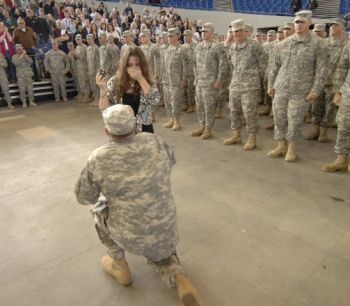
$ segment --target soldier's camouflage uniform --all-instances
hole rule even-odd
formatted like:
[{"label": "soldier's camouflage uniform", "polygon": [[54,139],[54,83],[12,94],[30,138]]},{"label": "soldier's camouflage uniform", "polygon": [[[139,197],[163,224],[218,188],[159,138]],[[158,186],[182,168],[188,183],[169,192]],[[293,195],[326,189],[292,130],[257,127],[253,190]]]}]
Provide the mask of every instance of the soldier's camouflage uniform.
[{"label": "soldier's camouflage uniform", "polygon": [[26,92],[28,95],[29,102],[34,102],[33,83],[33,72],[32,68],[33,60],[27,55],[22,56],[22,55],[15,54],[12,58],[13,63],[16,68],[16,74],[18,86],[20,93],[20,99],[23,104],[26,104]]},{"label": "soldier's camouflage uniform", "polygon": [[263,85],[264,85],[264,104],[270,106],[272,105],[272,97],[271,97],[267,94],[268,86],[268,75],[274,61],[274,54],[276,49],[278,45],[278,42],[279,41],[275,40],[271,42],[267,42],[263,44],[263,47],[267,57],[267,66],[265,70]]},{"label": "soldier's camouflage uniform", "polygon": [[196,90],[195,95],[197,110],[197,114],[199,122],[202,127],[212,128],[214,124],[214,118],[215,110],[219,93],[219,89],[214,89],[213,84],[217,81],[222,83],[224,75],[223,76],[224,70],[223,65],[222,50],[219,44],[214,41],[207,42],[209,43],[202,42],[197,46],[194,52],[194,73]]},{"label": "soldier's camouflage uniform", "polygon": [[159,73],[158,69],[159,67],[158,63],[160,55],[157,47],[155,46],[151,43],[147,44],[141,44],[140,47],[142,50],[146,58],[149,67],[149,71],[151,76],[154,81],[155,82],[159,80]]},{"label": "soldier's camouflage uniform", "polygon": [[87,49],[86,45],[83,44],[76,47],[77,68],[78,86],[79,84],[78,93],[81,95],[83,95],[87,97],[90,95],[90,88],[88,78],[88,72],[87,53]]},{"label": "soldier's camouflage uniform", "polygon": [[115,54],[114,54],[112,49],[109,47],[107,43],[105,45],[101,45],[99,48],[99,58],[100,62],[99,65],[101,70],[105,71],[106,76],[106,80],[109,80],[113,75],[113,61]]},{"label": "soldier's camouflage uniform", "polygon": [[231,129],[236,130],[242,128],[242,119],[241,121],[242,110],[246,121],[247,133],[256,134],[258,129],[258,119],[257,108],[259,99],[261,82],[260,81],[264,75],[267,63],[266,56],[261,44],[255,42],[247,38],[241,45],[236,44],[232,44],[229,50],[230,65],[232,72],[232,79],[230,85],[230,94],[229,103],[231,122]]},{"label": "soldier's camouflage uniform", "polygon": [[160,100],[160,104],[164,104],[164,91],[165,73],[165,55],[166,51],[169,46],[166,44],[162,44],[159,46],[159,50],[160,58],[158,65],[159,77],[159,89],[161,98]]},{"label": "soldier's camouflage uniform", "polygon": [[337,135],[337,139],[335,149],[336,154],[350,154],[350,47],[348,43],[342,53],[335,76],[334,85],[334,90],[339,91],[342,95],[342,100],[337,114],[336,121],[338,126]]},{"label": "soldier's camouflage uniform", "polygon": [[111,77],[115,75],[117,71],[119,65],[120,57],[120,52],[119,48],[115,45],[108,45],[108,46],[111,50],[110,49],[110,53],[112,57],[112,63],[111,67],[110,74]]},{"label": "soldier's camouflage uniform", "polygon": [[139,133],[129,142],[112,142],[97,149],[91,154],[76,186],[75,193],[79,204],[94,205],[102,193],[105,198],[108,206],[108,213],[104,213],[103,226],[96,224],[99,237],[107,249],[107,253],[114,259],[120,259],[124,257],[125,251],[135,254],[144,256],[161,275],[162,279],[171,287],[175,287],[174,275],[179,272],[183,272],[179,264],[173,259],[178,241],[178,236],[176,220],[176,209],[171,190],[170,179],[172,168],[175,163],[175,158],[171,147],[156,135],[148,133]]},{"label": "soldier's camouflage uniform", "polygon": [[165,78],[163,83],[164,99],[166,112],[168,117],[174,118],[178,117],[181,111],[181,107],[183,102],[184,88],[180,88],[181,81],[185,81],[187,77],[187,60],[185,51],[182,46],[179,44],[175,46],[169,45],[166,52],[165,51],[164,62]]},{"label": "soldier's camouflage uniform", "polygon": [[78,92],[79,89],[78,80],[77,65],[77,61],[75,57],[75,50],[73,51],[69,51],[68,56],[70,64],[70,69],[69,69],[71,73],[75,83],[75,86]]},{"label": "soldier's camouflage uniform", "polygon": [[0,55],[0,85],[2,93],[3,94],[6,101],[10,106],[12,102],[12,100],[9,91],[9,83],[7,78],[6,69],[8,65],[6,60],[4,56],[1,53]]},{"label": "soldier's camouflage uniform", "polygon": [[89,81],[90,89],[94,98],[97,99],[99,98],[99,88],[96,83],[96,75],[98,72],[100,65],[99,48],[98,46],[94,44],[95,45],[89,46],[87,48],[87,53],[88,73],[88,77]]},{"label": "soldier's camouflage uniform", "polygon": [[318,38],[309,33],[305,38],[299,38],[294,34],[281,42],[275,53],[275,60],[269,73],[268,82],[270,88],[275,88],[275,96],[273,100],[273,108],[275,127],[274,136],[277,141],[287,140],[293,142],[301,140],[301,129],[304,119],[309,108],[309,104],[306,100],[307,95],[311,92],[319,96],[323,88],[327,64],[327,53],[323,43]]},{"label": "soldier's camouflage uniform", "polygon": [[66,88],[66,80],[65,71],[69,71],[69,65],[70,65],[68,56],[64,52],[60,50],[56,51],[52,49],[45,54],[44,63],[45,68],[47,71],[51,71],[51,79],[53,87],[54,92],[55,100],[60,100],[60,90],[63,99],[67,99]]},{"label": "soldier's camouflage uniform", "polygon": [[188,105],[194,105],[195,103],[195,96],[194,75],[194,60],[193,55],[194,57],[194,51],[197,45],[194,43],[185,43],[184,42],[183,47],[185,51],[187,59],[187,77],[186,81],[187,85],[185,91],[185,101],[186,99]]},{"label": "soldier's camouflage uniform", "polygon": [[228,53],[229,49],[231,45],[225,46],[221,43],[220,45],[222,49],[223,65],[223,73],[222,86],[219,91],[218,99],[217,103],[217,107],[224,107],[227,101],[228,102],[229,100],[229,87],[232,77],[232,72],[230,64],[230,59]]},{"label": "soldier's camouflage uniform", "polygon": [[320,126],[326,128],[330,127],[333,123],[336,116],[337,111],[337,107],[333,103],[334,92],[333,85],[336,70],[343,50],[348,41],[347,37],[332,43],[329,37],[324,42],[326,47],[328,50],[329,58],[327,70],[327,77],[325,83],[324,89],[318,98],[313,105],[312,112],[313,110],[314,122],[315,124]]}]

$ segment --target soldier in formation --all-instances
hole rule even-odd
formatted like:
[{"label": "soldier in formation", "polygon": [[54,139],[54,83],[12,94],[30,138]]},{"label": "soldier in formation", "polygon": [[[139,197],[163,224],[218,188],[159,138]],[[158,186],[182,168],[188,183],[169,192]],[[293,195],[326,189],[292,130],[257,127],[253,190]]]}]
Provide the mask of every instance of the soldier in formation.
[{"label": "soldier in formation", "polygon": [[12,105],[12,101],[9,90],[9,84],[6,72],[5,68],[6,69],[8,65],[8,64],[4,56],[0,52],[0,85],[2,93],[3,94],[6,101],[9,109],[13,109],[16,108]]},{"label": "soldier in formation", "polygon": [[94,40],[94,36],[92,34],[88,34],[87,37],[88,46],[87,49],[88,74],[89,84],[91,92],[93,98],[93,102],[90,104],[93,106],[98,106],[99,100],[99,89],[96,83],[96,76],[99,70],[100,66],[100,60],[99,47],[95,44]]},{"label": "soldier in formation", "polygon": [[68,42],[67,45],[69,52],[68,51],[68,56],[70,64],[70,71],[74,80],[75,85],[77,92],[79,89],[77,72],[77,63],[75,47],[73,42]]},{"label": "soldier in formation", "polygon": [[61,95],[65,103],[67,101],[66,84],[66,75],[70,68],[70,64],[68,56],[64,52],[59,49],[58,43],[56,40],[52,42],[52,50],[48,51],[45,55],[44,62],[45,69],[50,73],[52,84],[54,91],[55,102],[60,102]]},{"label": "soldier in formation", "polygon": [[34,106],[38,105],[34,102],[33,83],[33,72],[32,68],[33,60],[29,57],[21,44],[16,44],[15,46],[16,50],[16,54],[12,58],[13,63],[16,68],[16,74],[18,86],[20,94],[20,99],[24,108],[27,107],[27,96],[28,94],[29,105]]},{"label": "soldier in formation", "polygon": [[78,102],[87,103],[89,102],[90,88],[89,82],[88,79],[88,72],[87,51],[87,47],[83,42],[82,37],[79,33],[75,38],[77,45],[75,52],[75,55],[77,67],[78,89],[78,96],[77,98]]}]

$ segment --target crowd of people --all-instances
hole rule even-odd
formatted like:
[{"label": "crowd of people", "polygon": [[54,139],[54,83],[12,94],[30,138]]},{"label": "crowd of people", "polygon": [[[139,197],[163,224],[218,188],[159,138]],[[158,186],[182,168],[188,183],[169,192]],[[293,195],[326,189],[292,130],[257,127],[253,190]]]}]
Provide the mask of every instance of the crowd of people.
[{"label": "crowd of people", "polygon": [[[331,22],[327,39],[325,25],[316,24],[311,34],[309,28],[312,24],[310,11],[297,12],[295,20],[267,33],[256,32],[253,37],[253,28],[242,20],[235,21],[229,27],[227,35],[221,39],[215,35],[214,24],[183,20],[172,7],[167,11],[161,7],[152,9],[144,8],[142,14],[135,12],[129,3],[120,13],[116,7],[109,12],[102,1],[88,6],[86,2],[76,1],[55,2],[51,0],[40,2],[30,0],[25,11],[17,5],[9,6],[3,1],[0,17],[1,72],[3,76],[7,67],[7,77],[1,78],[1,87],[4,97],[10,108],[14,108],[8,88],[8,81],[17,80],[23,107],[36,105],[33,93],[33,78],[37,73],[36,56],[37,50],[45,50],[42,67],[51,77],[56,101],[67,100],[65,85],[67,74],[71,74],[75,80],[78,101],[98,106],[101,93],[95,76],[100,72],[110,82],[106,84],[109,99],[116,104],[119,99],[116,74],[121,57],[130,49],[140,45],[148,65],[150,77],[157,86],[169,120],[164,127],[181,130],[181,111],[193,112],[197,109],[199,128],[191,134],[206,139],[211,138],[215,119],[221,118],[225,103],[228,103],[233,134],[223,142],[226,146],[241,143],[241,126],[246,125],[248,137],[243,150],[251,150],[256,147],[258,126],[258,103],[264,103],[266,108],[260,115],[274,115],[274,120],[266,129],[274,129],[277,146],[267,154],[271,157],[284,156],[286,161],[296,161],[297,142],[302,138],[301,129],[305,117],[313,117],[313,132],[305,138],[310,140],[327,141],[327,129],[333,125],[339,105],[341,110],[338,114],[338,138],[336,150],[340,159],[331,165],[325,165],[323,170],[330,171],[347,168],[348,137],[342,126],[348,122],[348,111],[339,98],[342,82],[346,84],[344,77],[344,66],[337,66],[346,60],[347,40],[344,30],[345,22],[339,18]],[[145,107],[146,114],[138,114],[140,130],[153,132],[152,121],[156,109],[155,105],[149,108]]]}]

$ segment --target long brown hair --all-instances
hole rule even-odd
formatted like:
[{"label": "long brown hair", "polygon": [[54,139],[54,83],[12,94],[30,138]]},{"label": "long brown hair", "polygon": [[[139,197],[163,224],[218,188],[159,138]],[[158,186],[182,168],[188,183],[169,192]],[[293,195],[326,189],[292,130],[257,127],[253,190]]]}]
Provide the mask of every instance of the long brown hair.
[{"label": "long brown hair", "polygon": [[[120,60],[119,66],[116,75],[117,99],[121,99],[123,95],[131,86],[134,81],[129,75],[127,71],[129,58],[132,56],[139,58],[140,62],[140,68],[143,76],[150,85],[152,85],[152,78],[149,72],[149,67],[147,61],[143,52],[138,46],[128,48],[122,56]],[[140,94],[141,88],[137,81],[135,82],[134,89],[134,95]]]}]

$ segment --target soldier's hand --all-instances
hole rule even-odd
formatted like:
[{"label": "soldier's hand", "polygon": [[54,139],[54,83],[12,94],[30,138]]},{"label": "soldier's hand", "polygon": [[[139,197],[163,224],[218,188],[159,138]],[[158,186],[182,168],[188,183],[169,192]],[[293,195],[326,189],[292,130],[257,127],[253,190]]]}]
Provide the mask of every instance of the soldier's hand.
[{"label": "soldier's hand", "polygon": [[335,106],[340,106],[342,98],[342,94],[339,92],[337,92],[334,96],[333,100],[333,104],[337,105]]},{"label": "soldier's hand", "polygon": [[96,83],[99,87],[101,92],[105,92],[106,90],[106,81],[103,75],[99,73],[96,76]]},{"label": "soldier's hand", "polygon": [[214,89],[218,89],[221,88],[221,83],[219,81],[215,81],[212,86]]},{"label": "soldier's hand", "polygon": [[275,94],[275,90],[272,88],[268,88],[267,92],[268,96],[273,97]]},{"label": "soldier's hand", "polygon": [[315,93],[311,92],[307,95],[306,100],[307,102],[312,103],[317,99],[317,95]]}]

